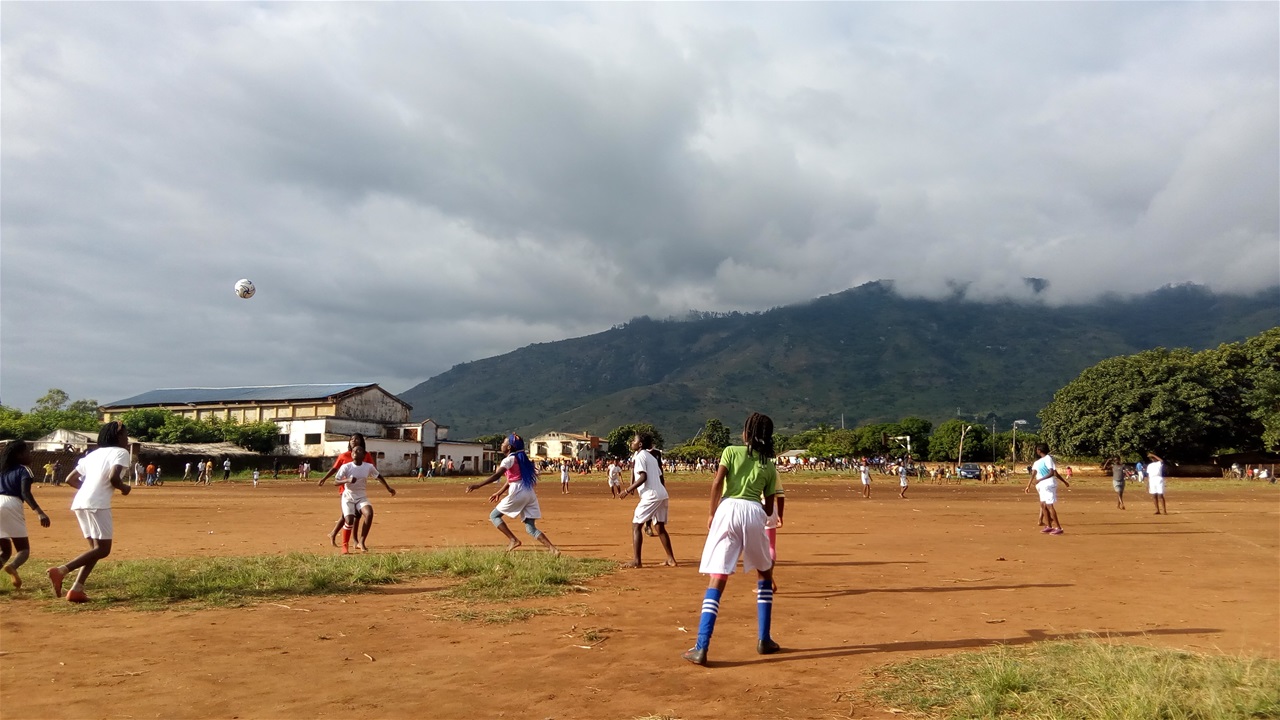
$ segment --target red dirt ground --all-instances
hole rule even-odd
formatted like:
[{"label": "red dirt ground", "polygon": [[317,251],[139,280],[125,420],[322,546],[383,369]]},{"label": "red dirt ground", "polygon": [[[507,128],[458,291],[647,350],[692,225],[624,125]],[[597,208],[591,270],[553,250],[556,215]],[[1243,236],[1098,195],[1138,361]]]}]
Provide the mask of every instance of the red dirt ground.
[{"label": "red dirt ground", "polygon": [[[756,656],[753,581],[736,574],[728,585],[707,669],[691,666],[678,657],[694,641],[704,580],[695,568],[705,535],[707,477],[671,477],[673,542],[682,568],[652,567],[662,556],[655,540],[647,540],[645,569],[620,571],[588,583],[592,592],[520,603],[553,612],[500,626],[450,618],[440,579],[427,579],[357,596],[292,598],[235,609],[144,611],[123,608],[71,613],[50,611],[55,601],[22,595],[0,600],[0,703],[4,718],[631,718],[656,714],[687,718],[880,718],[892,715],[857,692],[870,668],[907,658],[1091,632],[1141,644],[1280,658],[1280,491],[1269,485],[1191,491],[1169,480],[1169,516],[1154,516],[1142,486],[1130,486],[1127,511],[1116,510],[1108,478],[1078,478],[1058,502],[1066,535],[1049,537],[1036,531],[1036,500],[1017,485],[913,486],[904,502],[889,478],[876,478],[871,501],[856,496],[849,479],[789,479],[785,527],[780,531],[774,633],[784,653]],[[295,551],[331,552],[325,536],[338,509],[334,490],[280,479],[255,490],[246,484],[142,489],[115,501],[116,559],[162,556],[241,555]],[[378,518],[369,542],[375,552],[463,544],[499,545],[482,492],[465,496],[459,484],[393,482],[401,493],[394,499],[372,488]],[[556,482],[542,483],[543,528],[569,555],[627,559],[633,501],[610,500],[601,475],[575,476],[572,495],[561,495]],[[37,492],[56,524],[44,531],[29,517],[36,558],[70,558],[84,545],[69,507],[70,489],[40,487]],[[24,568],[28,584],[43,584],[44,561],[35,559]],[[587,629],[607,640],[585,650]]]}]

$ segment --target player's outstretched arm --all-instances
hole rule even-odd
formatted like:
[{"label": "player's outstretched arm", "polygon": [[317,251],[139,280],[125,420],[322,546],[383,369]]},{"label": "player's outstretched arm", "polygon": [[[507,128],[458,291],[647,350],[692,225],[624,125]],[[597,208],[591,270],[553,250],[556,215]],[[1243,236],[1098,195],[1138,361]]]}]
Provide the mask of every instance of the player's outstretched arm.
[{"label": "player's outstretched arm", "polygon": [[502,476],[504,472],[503,470],[498,470],[485,480],[479,483],[468,485],[466,492],[470,493],[475,490],[490,484],[498,480],[498,478]]},{"label": "player's outstretched arm", "polygon": [[396,491],[389,485],[383,476],[379,473],[377,476],[377,478],[381,483],[393,497],[396,495]]}]

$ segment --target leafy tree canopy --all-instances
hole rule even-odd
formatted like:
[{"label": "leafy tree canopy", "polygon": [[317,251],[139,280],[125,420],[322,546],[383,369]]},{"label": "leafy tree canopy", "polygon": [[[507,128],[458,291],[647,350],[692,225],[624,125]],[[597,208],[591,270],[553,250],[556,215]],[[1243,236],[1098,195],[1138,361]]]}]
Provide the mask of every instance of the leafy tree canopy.
[{"label": "leafy tree canopy", "polygon": [[475,438],[474,442],[481,443],[494,450],[499,450],[502,444],[507,438],[507,433],[496,433],[485,435]]},{"label": "leafy tree canopy", "polygon": [[962,461],[966,458],[973,463],[981,459],[990,459],[989,430],[979,424],[957,419],[952,419],[944,422],[934,429],[929,440],[929,460],[955,462]]},{"label": "leafy tree canopy", "polygon": [[0,406],[0,439],[12,439],[17,438],[32,440],[44,436],[56,429],[76,430],[89,432],[96,431],[100,425],[96,400],[77,400],[71,403],[66,392],[53,387],[39,399],[28,414],[16,409]]},{"label": "leafy tree canopy", "polygon": [[1199,352],[1159,349],[1106,359],[1090,367],[1054,395],[1053,401],[1040,412],[1044,436],[1056,453],[1103,456],[1130,456],[1150,449],[1174,457],[1202,457],[1224,450],[1252,450],[1275,445],[1280,397],[1274,376],[1280,372],[1280,328],[1274,328],[1246,341]]},{"label": "leafy tree canopy", "polygon": [[664,439],[661,433],[652,425],[648,423],[631,423],[619,426],[609,433],[606,439],[608,444],[608,452],[610,456],[617,458],[624,458],[630,456],[629,444],[636,433],[646,431],[653,433],[655,447],[664,448]]},{"label": "leafy tree canopy", "polygon": [[707,420],[704,426],[703,431],[698,438],[702,444],[716,451],[722,450],[731,443],[730,430],[718,419],[712,418]]}]

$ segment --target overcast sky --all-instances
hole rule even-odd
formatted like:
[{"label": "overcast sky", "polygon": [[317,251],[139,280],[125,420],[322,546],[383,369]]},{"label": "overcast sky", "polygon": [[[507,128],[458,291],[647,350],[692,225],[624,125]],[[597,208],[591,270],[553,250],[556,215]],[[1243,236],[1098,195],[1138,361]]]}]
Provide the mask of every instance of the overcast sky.
[{"label": "overcast sky", "polygon": [[[1194,281],[1219,291],[1249,292],[1280,283],[1280,5],[1269,3],[1026,3],[844,4],[4,3],[0,27],[0,402],[25,410],[50,386],[105,403],[158,387],[371,381],[398,393],[461,362],[607,328],[637,315],[676,316],[688,310],[759,310],[889,278],[903,294],[940,297],[961,283],[974,298],[1024,297],[1024,276],[1050,280],[1042,300],[1058,304]],[[257,283],[257,297],[240,301],[231,290],[241,276]]]}]

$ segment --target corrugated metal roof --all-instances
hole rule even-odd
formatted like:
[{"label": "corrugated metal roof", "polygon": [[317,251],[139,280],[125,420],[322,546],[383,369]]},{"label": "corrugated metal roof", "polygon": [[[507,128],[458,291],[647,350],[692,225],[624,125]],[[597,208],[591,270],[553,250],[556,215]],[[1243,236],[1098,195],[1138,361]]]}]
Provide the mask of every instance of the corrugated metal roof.
[{"label": "corrugated metal roof", "polygon": [[284,401],[319,400],[360,388],[375,387],[377,383],[344,383],[340,384],[314,384],[213,388],[173,388],[152,390],[135,396],[103,405],[104,408],[146,406],[150,405],[207,404],[259,401]]}]

